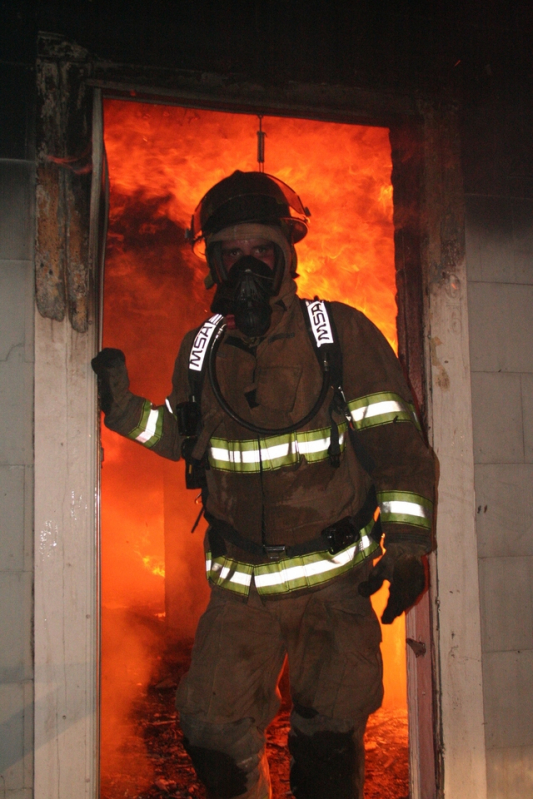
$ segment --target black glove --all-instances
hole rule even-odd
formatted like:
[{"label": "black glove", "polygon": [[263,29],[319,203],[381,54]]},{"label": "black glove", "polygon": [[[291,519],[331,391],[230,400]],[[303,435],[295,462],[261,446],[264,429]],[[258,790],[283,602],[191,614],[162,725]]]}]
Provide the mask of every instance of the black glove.
[{"label": "black glove", "polygon": [[415,553],[409,544],[398,544],[389,544],[385,553],[370,573],[367,580],[359,584],[358,590],[361,595],[367,598],[380,589],[385,579],[390,582],[389,599],[381,619],[384,624],[389,624],[404,611],[413,605],[425,588],[425,571],[419,551]]},{"label": "black glove", "polygon": [[106,414],[110,411],[112,404],[125,398],[129,388],[129,379],[125,361],[125,355],[120,349],[110,348],[103,348],[91,362],[92,367],[98,378],[98,389],[101,410]]}]

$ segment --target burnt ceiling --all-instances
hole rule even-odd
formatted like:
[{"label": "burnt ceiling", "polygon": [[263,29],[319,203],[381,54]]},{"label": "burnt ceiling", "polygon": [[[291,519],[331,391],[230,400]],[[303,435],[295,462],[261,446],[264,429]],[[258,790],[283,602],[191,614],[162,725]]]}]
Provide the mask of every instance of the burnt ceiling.
[{"label": "burnt ceiling", "polygon": [[478,91],[506,76],[520,81],[533,73],[533,6],[528,0],[423,2],[419,0],[376,0],[312,2],[301,0],[254,0],[245,4],[234,0],[216,4],[210,0],[84,0],[74,3],[63,0],[17,0],[3,3],[3,31],[0,42],[5,61],[34,61],[37,31],[54,32],[82,46],[103,60],[181,69],[243,74],[265,83],[322,82],[364,87],[433,88],[449,84]]}]

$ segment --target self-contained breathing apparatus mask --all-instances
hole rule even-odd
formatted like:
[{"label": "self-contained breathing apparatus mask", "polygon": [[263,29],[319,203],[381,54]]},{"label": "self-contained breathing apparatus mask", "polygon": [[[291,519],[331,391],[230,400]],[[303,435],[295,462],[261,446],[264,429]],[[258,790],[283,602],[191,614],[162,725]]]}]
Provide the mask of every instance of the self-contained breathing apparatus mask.
[{"label": "self-contained breathing apparatus mask", "polygon": [[[283,255],[279,247],[273,243],[276,257],[273,270],[267,264],[251,255],[244,255],[231,267],[225,279],[219,283],[211,307],[212,311],[226,317],[233,317],[235,327],[246,336],[253,339],[265,335],[270,326],[272,311],[270,300],[278,294],[283,275]],[[220,248],[221,243],[217,242],[213,248],[214,252],[209,254],[213,260],[221,259]]]}]

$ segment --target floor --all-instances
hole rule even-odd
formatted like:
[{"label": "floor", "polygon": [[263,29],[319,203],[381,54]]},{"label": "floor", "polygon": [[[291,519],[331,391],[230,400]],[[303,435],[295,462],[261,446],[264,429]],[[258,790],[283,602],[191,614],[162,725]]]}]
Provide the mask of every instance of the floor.
[{"label": "floor", "polygon": [[[120,662],[125,647],[117,648],[114,663],[122,673],[120,689],[130,686],[126,698],[113,704],[109,697],[117,697],[117,687],[108,683],[105,674],[102,683],[103,706],[102,719],[101,790],[100,799],[184,799],[188,797],[204,799],[205,791],[197,781],[188,756],[184,750],[174,704],[174,695],[177,681],[187,668],[190,646],[164,651],[153,660],[149,680],[145,679],[146,669],[139,659]],[[366,735],[366,770],[365,799],[409,799],[407,717],[404,709],[381,709],[370,718]],[[284,699],[280,712],[267,731],[267,749],[272,779],[274,799],[291,796],[289,785],[289,760],[286,746],[289,723],[290,702],[283,677],[280,687]],[[104,615],[104,632],[110,617],[143,631],[145,641],[148,626],[153,643],[161,640],[161,622],[150,622],[145,615],[134,618],[128,613],[113,611]],[[113,721],[105,715],[117,714]]]}]

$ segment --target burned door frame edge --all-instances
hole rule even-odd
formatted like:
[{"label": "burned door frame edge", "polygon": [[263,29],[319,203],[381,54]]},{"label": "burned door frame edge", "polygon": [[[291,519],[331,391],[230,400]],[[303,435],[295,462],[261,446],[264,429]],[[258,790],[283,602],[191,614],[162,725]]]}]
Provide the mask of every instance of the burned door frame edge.
[{"label": "burned door frame edge", "polygon": [[[202,108],[387,126],[391,130],[400,353],[426,421],[430,441],[437,454],[441,475],[438,527],[439,548],[430,558],[430,590],[407,616],[407,637],[420,646],[407,647],[411,790],[412,799],[465,795],[486,797],[476,546],[473,528],[473,461],[464,244],[464,215],[456,112],[451,98],[440,101],[334,86],[293,84],[282,89],[260,86],[233,77],[97,63],[82,49],[47,34],[40,37],[38,65],[39,126],[38,140],[36,293],[36,546],[42,557],[36,559],[36,665],[45,664],[41,681],[42,709],[36,708],[36,798],[83,796],[93,799],[98,795],[98,593],[99,443],[94,379],[88,363],[99,345],[105,187],[101,96]],[[78,604],[56,590],[62,570],[77,570],[63,555],[78,535],[78,558],[84,553]],[[66,678],[65,634],[76,624],[85,628],[72,652],[73,679]],[[80,718],[70,719],[63,689],[70,688],[79,708],[83,703],[85,727],[80,737]],[[80,762],[79,747],[83,749],[84,769],[69,769],[68,763]],[[85,461],[71,455],[81,440]],[[62,386],[65,397],[50,389],[55,380]],[[456,563],[456,548],[461,547],[460,569]],[[49,722],[62,716],[63,725]],[[461,707],[469,708],[466,722]],[[62,482],[62,502],[57,481]]]}]

